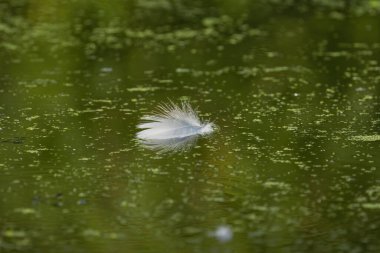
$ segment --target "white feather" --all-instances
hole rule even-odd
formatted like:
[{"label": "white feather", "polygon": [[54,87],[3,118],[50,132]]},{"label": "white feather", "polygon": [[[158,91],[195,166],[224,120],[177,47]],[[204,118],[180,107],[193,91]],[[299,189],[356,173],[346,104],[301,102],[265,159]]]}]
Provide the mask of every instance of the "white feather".
[{"label": "white feather", "polygon": [[145,146],[156,149],[169,150],[185,149],[192,145],[199,136],[209,134],[213,132],[215,128],[214,123],[202,122],[195,111],[191,107],[189,103],[183,102],[180,107],[172,103],[159,106],[158,114],[145,116],[142,118],[145,122],[138,125],[137,128],[142,129],[136,136]]}]

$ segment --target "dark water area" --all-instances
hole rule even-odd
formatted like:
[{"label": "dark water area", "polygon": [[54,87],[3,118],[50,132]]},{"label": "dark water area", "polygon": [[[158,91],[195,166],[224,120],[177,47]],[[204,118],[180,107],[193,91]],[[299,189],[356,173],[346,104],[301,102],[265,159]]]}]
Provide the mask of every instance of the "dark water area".
[{"label": "dark water area", "polygon": [[[380,4],[376,1],[176,1],[162,0],[62,1],[0,1],[0,252],[293,252],[380,252],[380,220],[380,64]],[[168,101],[189,101],[204,119],[212,120],[219,128],[212,136],[200,140],[187,152],[161,153],[141,147],[135,137],[141,117],[154,111],[158,104]]]}]

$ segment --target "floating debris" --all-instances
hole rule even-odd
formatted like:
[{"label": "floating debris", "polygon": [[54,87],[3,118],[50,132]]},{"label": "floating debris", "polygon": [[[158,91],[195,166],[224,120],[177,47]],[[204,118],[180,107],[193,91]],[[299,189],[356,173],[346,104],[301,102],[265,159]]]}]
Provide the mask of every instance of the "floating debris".
[{"label": "floating debris", "polygon": [[140,124],[136,127],[143,130],[137,133],[136,136],[141,143],[146,147],[163,151],[168,151],[183,150],[188,148],[194,144],[198,137],[210,134],[215,130],[215,124],[208,122],[201,122],[196,112],[193,110],[188,102],[183,102],[180,107],[172,103],[167,105],[166,104],[160,105],[158,114],[145,116],[141,119],[148,121]]},{"label": "floating debris", "polygon": [[127,89],[130,92],[144,92],[155,91],[161,88],[157,87],[149,87],[137,86],[139,87],[135,87]]},{"label": "floating debris", "polygon": [[376,141],[380,141],[380,135],[376,135],[378,134],[374,135],[363,135],[353,136],[349,138],[350,140],[355,141],[360,141],[369,142]]},{"label": "floating debris", "polygon": [[380,211],[380,203],[363,203],[362,206],[364,209],[379,209]]}]

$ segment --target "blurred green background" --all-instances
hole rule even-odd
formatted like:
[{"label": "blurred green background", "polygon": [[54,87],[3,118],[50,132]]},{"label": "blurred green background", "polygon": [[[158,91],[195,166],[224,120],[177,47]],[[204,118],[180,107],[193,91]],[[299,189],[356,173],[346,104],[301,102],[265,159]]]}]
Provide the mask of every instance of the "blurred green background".
[{"label": "blurred green background", "polygon": [[[0,252],[290,252],[380,252],[380,160],[379,156],[380,132],[380,2],[376,0],[258,0],[254,1],[242,0],[123,0],[97,1],[91,0],[51,1],[45,0],[2,0],[0,7]],[[161,154],[140,147],[135,139],[136,127],[142,116],[153,111],[158,104],[170,100],[177,102],[187,100],[198,109],[202,118],[214,121],[220,130],[209,138],[201,139],[189,152]]]}]

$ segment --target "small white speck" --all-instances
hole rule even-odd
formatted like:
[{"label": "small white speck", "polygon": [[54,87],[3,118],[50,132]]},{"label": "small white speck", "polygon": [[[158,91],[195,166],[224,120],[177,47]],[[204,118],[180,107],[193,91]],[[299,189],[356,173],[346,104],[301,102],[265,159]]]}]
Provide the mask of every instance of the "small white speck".
[{"label": "small white speck", "polygon": [[220,242],[225,243],[229,241],[233,238],[233,233],[232,229],[228,226],[226,225],[222,225],[218,227],[217,227],[215,231],[211,234]]},{"label": "small white speck", "polygon": [[109,73],[113,71],[113,68],[111,67],[103,67],[102,69],[101,67],[101,72],[105,73]]}]

